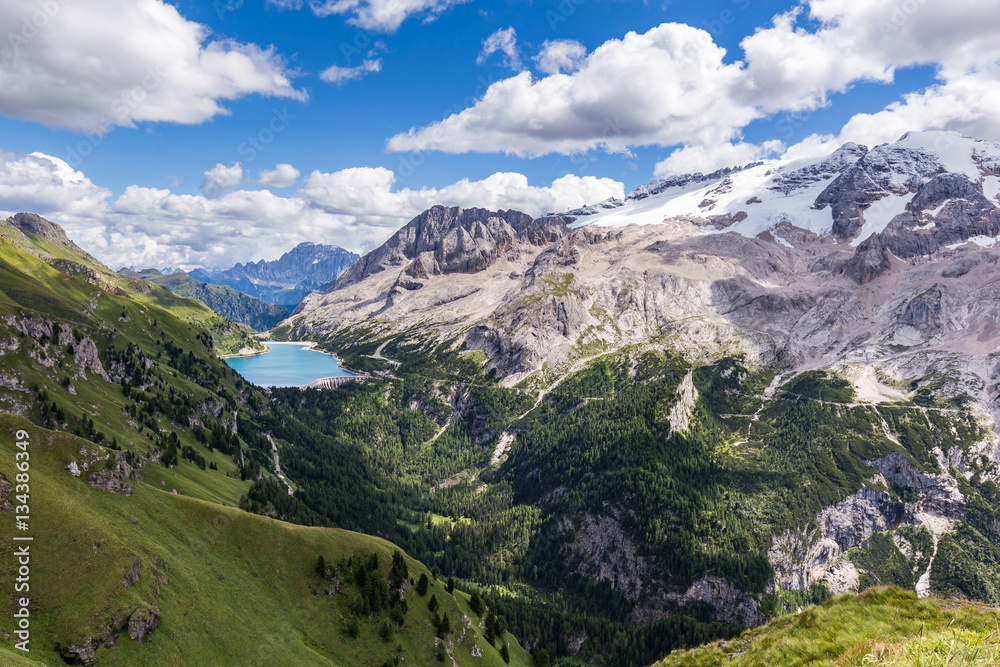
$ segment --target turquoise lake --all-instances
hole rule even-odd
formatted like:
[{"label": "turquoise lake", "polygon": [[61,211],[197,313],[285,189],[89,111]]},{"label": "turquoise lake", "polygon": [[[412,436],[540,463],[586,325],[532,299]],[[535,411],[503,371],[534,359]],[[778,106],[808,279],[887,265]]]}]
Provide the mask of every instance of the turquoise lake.
[{"label": "turquoise lake", "polygon": [[308,344],[264,341],[270,352],[250,357],[236,357],[225,359],[226,363],[249,382],[262,387],[284,387],[301,386],[321,378],[354,375],[339,366],[339,361],[331,355],[308,349]]}]

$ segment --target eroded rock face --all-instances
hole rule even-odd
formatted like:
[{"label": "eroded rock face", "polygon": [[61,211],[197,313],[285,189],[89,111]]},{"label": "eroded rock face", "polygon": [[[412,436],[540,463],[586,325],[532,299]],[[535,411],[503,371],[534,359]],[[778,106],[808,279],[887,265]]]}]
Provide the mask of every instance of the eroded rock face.
[{"label": "eroded rock face", "polygon": [[824,537],[830,538],[843,550],[858,546],[874,532],[896,527],[909,518],[905,504],[895,500],[887,493],[869,488],[863,488],[855,494],[831,507],[826,508],[817,515],[817,521]]},{"label": "eroded rock face", "polygon": [[854,256],[842,265],[841,273],[860,285],[865,285],[887,272],[891,267],[891,255],[881,234],[875,234],[860,244]]},{"label": "eroded rock face", "polygon": [[923,181],[945,171],[935,155],[923,150],[893,145],[883,145],[868,151],[850,167],[839,175],[818,197],[814,203],[817,208],[831,207],[833,219],[832,234],[841,239],[851,239],[858,235],[864,222],[864,211],[874,203],[890,195],[900,195],[915,191]]},{"label": "eroded rock face", "polygon": [[148,636],[158,625],[161,619],[158,603],[154,602],[150,605],[119,609],[111,620],[99,626],[95,635],[84,640],[56,647],[67,664],[90,666],[98,663],[97,650],[102,647],[114,648],[121,633],[126,630],[133,640],[139,642],[148,641]]},{"label": "eroded rock face", "polygon": [[645,561],[639,554],[639,549],[625,534],[615,519],[609,516],[585,514],[578,522],[564,517],[559,523],[559,531],[572,535],[572,541],[568,548],[568,560],[578,573],[585,577],[606,583],[632,601],[638,600],[642,593],[644,582],[648,580],[648,567]]},{"label": "eroded rock face", "polygon": [[357,283],[374,274],[385,270],[403,268],[405,274],[413,278],[425,278],[431,275],[454,273],[474,273],[486,269],[501,258],[517,252],[518,242],[540,245],[551,243],[565,231],[565,223],[559,218],[545,218],[535,221],[529,216],[517,211],[489,211],[485,209],[435,206],[412,220],[384,244],[358,261],[337,280],[333,289],[341,289]]},{"label": "eroded rock face", "polygon": [[698,396],[698,392],[693,383],[693,371],[689,371],[677,389],[677,401],[671,409],[668,418],[673,432],[684,432],[688,430],[690,426],[690,419],[691,411]]},{"label": "eroded rock face", "polygon": [[139,582],[141,577],[141,560],[137,555],[133,562],[125,571],[123,577],[123,584],[126,589]]},{"label": "eroded rock face", "polygon": [[716,618],[725,622],[746,627],[755,627],[764,623],[765,619],[759,610],[759,603],[755,600],[726,580],[719,577],[709,575],[695,582],[684,595],[684,602],[698,601],[709,605],[714,609]]},{"label": "eroded rock face", "polygon": [[887,479],[903,486],[915,489],[921,494],[921,507],[935,510],[936,514],[952,518],[959,518],[964,510],[964,497],[959,490],[955,479],[946,474],[932,475],[919,471],[904,455],[894,452],[870,463],[875,468]]},{"label": "eroded rock face", "polygon": [[104,469],[94,472],[88,477],[88,484],[93,487],[107,492],[130,496],[132,491],[128,480],[135,478],[135,472],[132,466],[126,462],[124,452],[115,452],[115,464],[111,470]]},{"label": "eroded rock face", "polygon": [[101,641],[89,638],[84,641],[76,643],[72,643],[60,649],[60,652],[63,658],[68,664],[74,665],[83,665],[87,666],[96,664],[98,660],[96,653],[97,649],[101,646]]},{"label": "eroded rock face", "polygon": [[786,589],[804,591],[816,582],[825,581],[833,593],[854,589],[858,582],[858,572],[846,557],[847,549],[860,546],[875,532],[894,528],[913,519],[912,511],[903,503],[895,500],[887,493],[869,488],[864,488],[848,498],[819,512],[816,517],[820,533],[790,531],[774,538],[768,557],[778,576],[779,582]]}]

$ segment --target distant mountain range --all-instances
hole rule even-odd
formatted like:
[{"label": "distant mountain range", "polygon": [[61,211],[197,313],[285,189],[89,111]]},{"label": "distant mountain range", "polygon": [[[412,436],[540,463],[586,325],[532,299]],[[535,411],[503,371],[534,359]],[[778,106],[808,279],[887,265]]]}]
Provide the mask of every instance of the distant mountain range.
[{"label": "distant mountain range", "polygon": [[262,300],[225,285],[210,284],[200,281],[181,271],[165,274],[156,269],[146,269],[142,271],[123,269],[118,273],[129,278],[140,278],[162,285],[179,296],[197,299],[206,305],[217,314],[232,321],[244,324],[257,331],[266,331],[289,315],[289,311],[286,307],[267,303]]},{"label": "distant mountain range", "polygon": [[300,244],[276,260],[251,262],[236,265],[230,269],[210,273],[200,268],[187,273],[197,281],[216,285],[226,285],[251,296],[257,297],[269,304],[281,305],[293,311],[305,296],[314,291],[324,291],[349,267],[360,258],[357,254],[336,246],[306,242]]}]

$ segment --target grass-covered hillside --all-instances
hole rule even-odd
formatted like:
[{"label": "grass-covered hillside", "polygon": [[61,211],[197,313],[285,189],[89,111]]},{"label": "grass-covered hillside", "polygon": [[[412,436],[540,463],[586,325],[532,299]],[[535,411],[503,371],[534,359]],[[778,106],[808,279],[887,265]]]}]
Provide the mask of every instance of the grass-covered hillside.
[{"label": "grass-covered hillside", "polygon": [[[470,610],[468,594],[448,589],[425,567],[382,539],[335,529],[296,526],[172,492],[181,483],[168,472],[165,486],[151,478],[130,481],[130,496],[93,488],[85,481],[90,471],[106,469],[103,450],[88,440],[36,427],[21,417],[0,416],[0,432],[12,435],[22,428],[29,434],[31,528],[17,534],[33,536],[31,574],[32,664],[59,664],[62,660],[98,661],[102,665],[328,665],[437,664],[439,651],[460,665],[503,665],[500,652],[505,642],[513,665],[527,665],[528,658],[508,633],[491,648],[485,641],[484,620]],[[12,511],[0,512],[0,580],[11,583],[15,575]],[[0,453],[0,480],[16,481],[16,445],[5,435]],[[133,639],[143,614],[159,617],[142,642]],[[71,476],[66,465],[91,463],[80,477]],[[14,618],[4,613],[0,630],[13,634]],[[424,594],[419,593],[421,576],[429,580]]]},{"label": "grass-covered hillside", "polygon": [[871,666],[924,667],[949,665],[955,667],[987,667],[1000,664],[1000,609],[972,602],[931,598],[918,600],[913,593],[894,588],[871,588],[860,594],[842,594],[821,605],[779,618],[767,625],[747,632],[731,640],[718,642],[697,649],[677,651],[657,663],[655,667],[765,667],[790,665],[814,665],[818,667],[854,667]]},{"label": "grass-covered hillside", "polygon": [[59,226],[36,215],[22,213],[0,222],[0,281],[4,294],[0,301],[42,312],[61,306],[64,313],[76,310],[75,316],[100,316],[105,314],[94,309],[98,304],[90,301],[94,294],[102,291],[117,297],[127,297],[137,302],[167,310],[182,320],[206,329],[212,336],[213,343],[220,354],[233,354],[243,350],[264,350],[250,328],[219,316],[201,302],[177,295],[165,288],[140,279],[120,276],[94,258],[67,238]]},{"label": "grass-covered hillside", "polygon": [[149,269],[139,272],[123,269],[121,275],[132,278],[140,278],[166,287],[172,292],[180,296],[195,299],[202,302],[218,315],[226,319],[246,325],[257,331],[267,331],[288,316],[289,310],[283,306],[267,303],[259,298],[247,295],[229,286],[209,284],[196,280],[186,273],[181,272],[165,275],[154,269]]},{"label": "grass-covered hillside", "polygon": [[[380,539],[328,528],[304,528],[242,511],[254,481],[274,480],[271,444],[257,431],[248,443],[246,425],[269,408],[268,395],[248,385],[218,358],[211,334],[194,323],[206,307],[140,280],[141,289],[105,268],[68,241],[58,227],[31,215],[0,226],[0,497],[0,580],[13,591],[15,517],[29,507],[28,529],[17,533],[33,536],[30,601],[32,644],[27,657],[13,650],[14,617],[3,614],[0,653],[1,664],[197,664],[201,665],[314,664],[346,665],[429,664],[452,657],[461,665],[502,664],[504,646],[511,664],[525,664],[526,656],[495,614],[470,615],[469,596],[436,580],[426,568]],[[20,429],[29,434],[24,452],[15,445]],[[421,574],[429,578],[428,591],[420,592]]]}]

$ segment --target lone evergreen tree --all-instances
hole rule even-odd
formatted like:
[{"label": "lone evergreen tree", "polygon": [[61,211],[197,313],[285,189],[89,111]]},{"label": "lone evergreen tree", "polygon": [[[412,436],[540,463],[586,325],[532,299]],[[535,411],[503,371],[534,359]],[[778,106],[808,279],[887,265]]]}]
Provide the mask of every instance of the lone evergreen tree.
[{"label": "lone evergreen tree", "polygon": [[479,617],[481,617],[485,609],[485,605],[477,592],[474,592],[470,599],[470,607],[473,612]]},{"label": "lone evergreen tree", "polygon": [[484,632],[484,636],[488,643],[492,645],[494,644],[497,636],[496,629],[497,619],[492,609],[490,609],[487,616]]},{"label": "lone evergreen tree", "polygon": [[319,555],[315,569],[316,574],[322,577],[326,576],[325,575],[326,569],[326,564],[325,559],[323,555]]},{"label": "lone evergreen tree", "polygon": [[436,595],[432,595],[429,601],[428,607],[430,611],[434,612],[439,608],[439,604]]},{"label": "lone evergreen tree", "polygon": [[449,594],[453,594],[455,586],[455,582],[453,577],[449,577],[447,583],[447,587],[446,589]]},{"label": "lone evergreen tree", "polygon": [[500,654],[505,663],[510,664],[510,655],[508,643],[504,643],[500,650]]},{"label": "lone evergreen tree", "polygon": [[416,587],[417,593],[421,596],[426,595],[428,589],[429,581],[426,573],[422,573],[419,579]]}]

